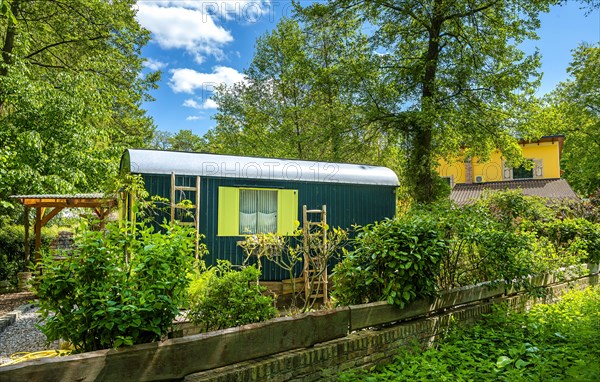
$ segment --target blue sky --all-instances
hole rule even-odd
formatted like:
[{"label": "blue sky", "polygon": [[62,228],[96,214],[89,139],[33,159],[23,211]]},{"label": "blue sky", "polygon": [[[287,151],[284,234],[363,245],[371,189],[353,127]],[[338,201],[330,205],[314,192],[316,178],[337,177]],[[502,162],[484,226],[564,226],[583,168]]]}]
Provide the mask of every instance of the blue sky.
[{"label": "blue sky", "polygon": [[[152,41],[143,49],[147,70],[162,70],[162,78],[158,89],[151,93],[156,101],[143,104],[159,130],[174,132],[184,129],[192,130],[195,134],[202,135],[216,124],[210,117],[216,112],[216,104],[209,98],[215,86],[221,83],[231,84],[241,80],[243,71],[249,64],[253,56],[256,39],[274,28],[281,17],[292,15],[291,1],[247,0],[222,0],[218,1],[182,0],[139,0],[137,17],[141,24],[152,32]],[[571,0],[561,7],[553,7],[550,13],[541,16],[541,27],[538,31],[540,40],[523,43],[523,49],[531,52],[537,47],[542,55],[542,71],[544,75],[538,94],[542,95],[552,90],[557,83],[567,78],[566,69],[571,59],[571,50],[582,42],[595,43],[600,42],[600,9],[586,16],[579,3]]]}]

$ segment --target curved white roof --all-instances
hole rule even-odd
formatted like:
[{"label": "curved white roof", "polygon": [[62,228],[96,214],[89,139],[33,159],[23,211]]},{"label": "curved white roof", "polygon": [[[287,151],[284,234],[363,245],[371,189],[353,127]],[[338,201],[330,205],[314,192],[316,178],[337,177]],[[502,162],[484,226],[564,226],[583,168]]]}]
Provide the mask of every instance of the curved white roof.
[{"label": "curved white roof", "polygon": [[178,175],[187,175],[213,177],[222,177],[277,180],[336,183],[361,184],[399,186],[397,175],[389,168],[377,166],[353,164],[305,161],[297,160],[222,155],[169,151],[129,149],[124,152],[121,161],[121,171],[144,174],[170,174],[174,172]]}]

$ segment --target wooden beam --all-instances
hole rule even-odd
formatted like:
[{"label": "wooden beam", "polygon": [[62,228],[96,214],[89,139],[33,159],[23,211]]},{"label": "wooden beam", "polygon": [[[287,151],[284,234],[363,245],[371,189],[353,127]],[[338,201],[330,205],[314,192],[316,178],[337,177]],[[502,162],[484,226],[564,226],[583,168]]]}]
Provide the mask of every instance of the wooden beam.
[{"label": "wooden beam", "polygon": [[42,219],[41,223],[42,227],[46,225],[48,222],[50,220],[55,216],[62,210],[63,210],[63,207],[55,207],[54,209],[50,211],[47,215],[43,216]]}]

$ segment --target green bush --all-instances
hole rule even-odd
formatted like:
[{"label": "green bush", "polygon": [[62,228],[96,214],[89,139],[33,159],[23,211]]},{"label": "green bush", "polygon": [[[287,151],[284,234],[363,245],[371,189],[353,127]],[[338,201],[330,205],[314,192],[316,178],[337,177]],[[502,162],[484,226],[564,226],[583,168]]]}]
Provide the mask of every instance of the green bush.
[{"label": "green bush", "polygon": [[[0,227],[0,280],[9,280],[15,287],[17,282],[16,273],[22,271],[26,271],[29,264],[26,264],[25,260],[24,239],[25,235],[24,226],[11,224]],[[41,243],[41,247],[42,251],[46,251],[54,239],[58,237],[59,227],[53,226],[42,228]],[[35,237],[32,231],[29,237],[31,254],[32,258],[29,260],[33,261],[35,246]]]},{"label": "green bush", "polygon": [[553,245],[557,253],[566,255],[571,254],[577,255],[581,261],[596,262],[600,262],[600,224],[591,222],[582,218],[568,218],[561,220],[556,220],[539,224],[534,224],[533,226],[541,237],[546,237]]},{"label": "green bush", "polygon": [[43,259],[44,272],[37,291],[42,315],[45,321],[41,329],[49,341],[63,339],[71,342],[77,351],[88,351],[154,341],[159,339],[167,333],[187,296],[186,291],[189,280],[186,276],[192,269],[195,237],[193,229],[174,225],[162,225],[163,233],[157,232],[150,226],[140,223],[134,229],[125,223],[108,223],[105,231],[85,231],[75,238],[75,247],[71,256],[64,260],[57,260],[46,254]]},{"label": "green bush", "polygon": [[262,294],[267,289],[257,284],[261,272],[253,266],[244,267],[240,270],[234,270],[229,262],[219,260],[217,266],[211,268],[196,281],[192,289],[195,299],[188,314],[194,323],[201,326],[204,331],[217,330],[271,319],[277,315],[277,311],[274,305],[274,300],[271,296]]},{"label": "green bush", "polygon": [[522,220],[539,221],[550,221],[555,219],[555,212],[546,204],[546,200],[540,197],[523,195],[522,190],[508,190],[501,192],[493,192],[485,195],[476,203],[485,207],[496,221],[502,224],[504,228],[508,230],[517,227]]},{"label": "green bush", "polygon": [[447,247],[443,234],[434,218],[428,214],[414,215],[409,213],[402,218],[384,221],[360,228],[354,241],[354,251],[347,253],[344,259],[334,267],[333,280],[334,285],[332,296],[340,306],[384,300],[401,307],[417,298],[434,295],[436,291],[436,280],[441,262]]}]

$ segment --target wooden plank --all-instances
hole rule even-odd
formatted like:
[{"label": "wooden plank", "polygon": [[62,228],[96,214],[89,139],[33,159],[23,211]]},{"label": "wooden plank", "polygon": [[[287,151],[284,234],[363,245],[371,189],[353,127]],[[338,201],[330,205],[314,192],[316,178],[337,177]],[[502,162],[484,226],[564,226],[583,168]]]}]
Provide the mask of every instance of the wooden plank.
[{"label": "wooden plank", "polygon": [[196,191],[196,187],[190,186],[175,186],[175,190],[180,191]]},{"label": "wooden plank", "polygon": [[492,283],[483,283],[472,287],[457,288],[452,290],[442,292],[438,298],[434,298],[418,300],[401,309],[384,301],[367,304],[350,306],[351,313],[350,330],[352,331],[398,321],[419,317],[441,309],[458,306],[504,295],[505,287],[505,283],[490,284]]},{"label": "wooden plank", "polygon": [[0,368],[0,380],[21,381],[27,382],[39,380],[52,382],[69,380],[88,381],[146,381],[179,379],[190,374],[295,349],[309,347],[318,343],[344,337],[348,334],[349,308],[341,308],[335,310],[306,313],[295,317],[277,318],[266,322],[218,331],[167,340],[163,342],[138,345],[115,350],[113,349],[62,357],[39,359]]}]

